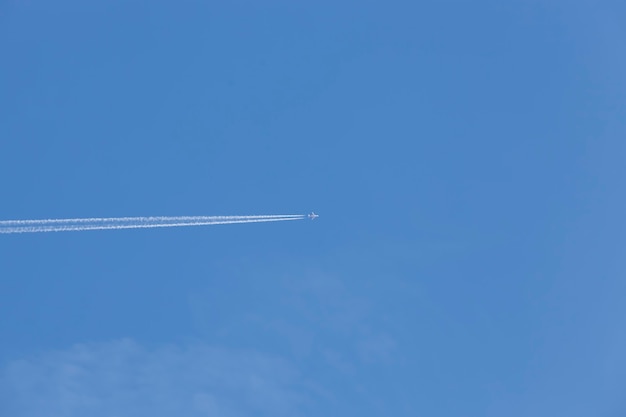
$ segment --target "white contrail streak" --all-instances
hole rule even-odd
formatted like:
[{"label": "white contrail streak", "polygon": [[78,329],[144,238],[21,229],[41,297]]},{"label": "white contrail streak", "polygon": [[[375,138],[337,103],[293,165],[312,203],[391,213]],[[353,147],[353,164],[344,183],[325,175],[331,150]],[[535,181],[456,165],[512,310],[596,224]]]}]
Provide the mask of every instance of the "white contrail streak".
[{"label": "white contrail streak", "polygon": [[272,222],[294,220],[301,220],[306,217],[302,215],[274,215],[266,216],[188,216],[166,217],[137,217],[115,218],[69,219],[27,220],[0,221],[0,234],[23,233],[32,233],[70,231],[105,230],[111,230],[147,228],[179,227],[247,223]]},{"label": "white contrail streak", "polygon": [[18,225],[27,226],[64,223],[103,223],[116,222],[121,223],[132,222],[134,223],[179,221],[183,222],[190,221],[210,221],[231,220],[260,219],[283,218],[297,218],[304,217],[304,215],[247,215],[245,216],[166,216],[134,217],[104,218],[85,218],[63,219],[48,219],[26,220],[8,220],[0,221],[0,227],[7,226],[14,226]]}]

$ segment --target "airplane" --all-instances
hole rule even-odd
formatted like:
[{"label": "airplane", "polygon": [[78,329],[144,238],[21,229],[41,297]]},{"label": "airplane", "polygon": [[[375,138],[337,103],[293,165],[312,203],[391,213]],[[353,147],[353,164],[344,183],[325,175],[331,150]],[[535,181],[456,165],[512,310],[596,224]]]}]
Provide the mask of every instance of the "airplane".
[{"label": "airplane", "polygon": [[318,217],[320,216],[318,215],[313,212],[307,216],[312,220],[313,220]]}]

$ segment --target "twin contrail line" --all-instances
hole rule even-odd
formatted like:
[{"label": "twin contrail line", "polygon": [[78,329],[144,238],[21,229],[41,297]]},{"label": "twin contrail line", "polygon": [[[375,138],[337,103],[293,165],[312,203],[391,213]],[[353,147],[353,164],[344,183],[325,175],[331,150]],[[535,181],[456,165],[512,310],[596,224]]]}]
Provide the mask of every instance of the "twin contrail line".
[{"label": "twin contrail line", "polygon": [[0,221],[0,234],[56,232],[65,231],[110,230],[147,228],[181,227],[249,223],[274,222],[280,221],[299,220],[306,219],[305,215],[254,215],[252,216],[172,216],[96,218],[52,219],[30,220],[8,220]]}]

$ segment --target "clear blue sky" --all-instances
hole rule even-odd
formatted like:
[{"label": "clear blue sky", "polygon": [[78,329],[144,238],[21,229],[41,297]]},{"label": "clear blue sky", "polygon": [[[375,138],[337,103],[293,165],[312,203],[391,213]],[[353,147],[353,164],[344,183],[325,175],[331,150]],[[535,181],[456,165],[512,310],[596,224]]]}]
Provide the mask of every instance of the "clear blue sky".
[{"label": "clear blue sky", "polygon": [[268,2],[141,1],[7,0],[0,3],[0,219],[176,215],[273,214],[319,212],[319,220],[175,229],[0,235],[0,415],[19,417],[52,416],[493,416],[626,416],[626,200],[624,186],[626,179],[626,4],[621,1],[582,1]]}]

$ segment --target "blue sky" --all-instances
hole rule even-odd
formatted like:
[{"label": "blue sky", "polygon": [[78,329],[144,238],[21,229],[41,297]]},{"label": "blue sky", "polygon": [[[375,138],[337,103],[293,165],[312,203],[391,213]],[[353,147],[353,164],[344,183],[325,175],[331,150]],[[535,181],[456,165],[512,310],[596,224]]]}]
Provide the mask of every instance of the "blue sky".
[{"label": "blue sky", "polygon": [[0,244],[0,414],[15,416],[311,416],[315,415],[402,416],[623,416],[626,412],[625,250],[626,96],[625,4],[615,1],[278,2],[262,6],[239,0],[223,6],[196,1],[8,1],[0,3],[0,178],[3,192],[0,219],[19,219],[167,215],[221,215],[319,212],[319,220],[174,229],[2,235]]}]

